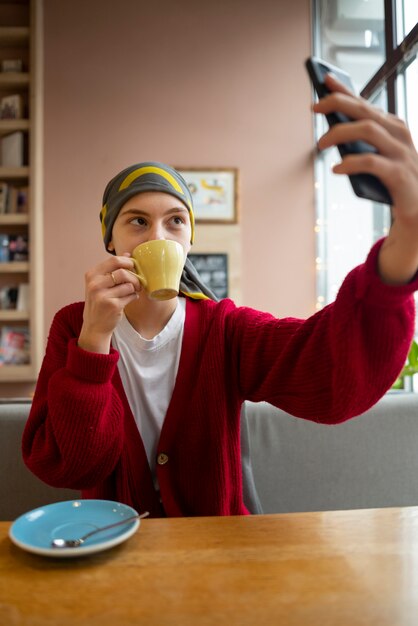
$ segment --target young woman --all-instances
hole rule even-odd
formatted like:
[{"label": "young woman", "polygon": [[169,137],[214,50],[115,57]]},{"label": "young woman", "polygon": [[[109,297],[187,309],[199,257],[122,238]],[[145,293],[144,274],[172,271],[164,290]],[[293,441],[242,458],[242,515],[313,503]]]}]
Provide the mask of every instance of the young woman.
[{"label": "young woman", "polygon": [[320,149],[360,138],[376,146],[380,154],[349,156],[333,169],[340,174],[367,172],[377,175],[388,188],[394,201],[394,223],[388,237],[374,245],[365,263],[352,271],[346,278],[334,303],[306,320],[282,319],[244,307],[237,307],[228,299],[216,303],[187,260],[183,274],[180,297],[163,302],[149,299],[132,272],[131,252],[139,243],[156,239],[171,239],[181,243],[186,257],[194,238],[193,204],[186,184],[178,173],[161,163],[141,163],[125,169],[110,181],[105,191],[101,216],[104,241],[109,256],[86,274],[86,302],[69,305],[57,313],[52,325],[46,352],[23,441],[23,456],[29,468],[48,484],[82,490],[83,496],[117,500],[157,516],[248,514],[243,501],[240,447],[240,409],[244,400],[267,401],[299,417],[325,423],[337,423],[364,412],[390,388],[404,364],[413,335],[414,309],[412,294],[418,284],[418,157],[406,126],[395,117],[382,113],[328,77],[333,93],[314,106],[316,112],[342,111],[356,121],[332,128],[319,142]]}]

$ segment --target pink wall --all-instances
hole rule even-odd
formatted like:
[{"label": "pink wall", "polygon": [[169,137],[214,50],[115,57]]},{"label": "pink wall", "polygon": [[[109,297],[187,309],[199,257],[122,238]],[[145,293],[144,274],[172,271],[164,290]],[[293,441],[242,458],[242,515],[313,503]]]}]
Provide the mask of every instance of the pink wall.
[{"label": "pink wall", "polygon": [[310,90],[303,63],[310,50],[310,0],[276,1],[221,0],[203,3],[196,0],[164,0],[154,3],[131,0],[45,0],[45,322],[48,329],[54,311],[68,302],[83,298],[84,270],[104,258],[98,218],[102,191],[109,178],[121,168],[138,160],[160,160],[174,164],[238,166],[241,173],[242,303],[281,315],[307,316],[314,311],[314,222]]},{"label": "pink wall", "polygon": [[310,89],[302,62],[310,53],[310,1],[246,0],[220,0],[209,2],[194,0],[161,0],[157,3],[134,0],[45,0],[45,146],[45,329],[49,327],[54,312],[66,303],[83,298],[84,271],[104,258],[98,218],[104,186],[110,177],[124,166],[142,160],[159,160],[173,164],[240,167],[241,177],[242,303],[280,315],[306,316],[314,311],[314,223]]}]

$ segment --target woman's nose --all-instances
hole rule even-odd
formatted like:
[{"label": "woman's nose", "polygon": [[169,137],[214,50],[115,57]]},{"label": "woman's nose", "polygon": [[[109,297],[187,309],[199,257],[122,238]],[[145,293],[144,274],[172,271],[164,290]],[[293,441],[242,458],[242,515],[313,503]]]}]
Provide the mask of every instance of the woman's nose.
[{"label": "woman's nose", "polygon": [[156,240],[165,239],[165,236],[163,226],[160,224],[154,224],[151,228],[149,232],[149,239],[152,240]]}]

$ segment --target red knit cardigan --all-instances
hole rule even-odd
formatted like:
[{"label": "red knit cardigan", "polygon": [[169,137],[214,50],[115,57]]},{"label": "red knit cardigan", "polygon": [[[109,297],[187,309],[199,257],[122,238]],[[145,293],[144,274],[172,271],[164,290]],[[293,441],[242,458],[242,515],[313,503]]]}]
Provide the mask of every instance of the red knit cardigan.
[{"label": "red knit cardigan", "polygon": [[[376,258],[381,242],[372,248],[366,263],[354,269],[344,281],[335,302],[306,320],[276,317],[245,307],[237,307],[228,299],[219,302],[187,300],[184,334],[177,378],[158,444],[157,455],[164,454],[165,463],[156,465],[164,512],[169,516],[248,514],[243,502],[240,449],[240,406],[244,400],[267,401],[299,417],[328,424],[341,422],[365,411],[378,400],[393,383],[405,362],[413,334],[415,308],[411,293],[418,288],[418,279],[405,286],[393,287],[381,283],[376,270]],[[76,345],[82,323],[83,302],[63,308],[54,318],[30,414],[23,438],[23,454],[26,464],[39,478],[51,485],[83,490],[83,497],[110,499],[126,503],[140,511],[149,510],[154,517],[163,514],[154,487],[143,444],[128,403],[117,368],[118,354],[113,348],[108,355],[86,352]]]}]

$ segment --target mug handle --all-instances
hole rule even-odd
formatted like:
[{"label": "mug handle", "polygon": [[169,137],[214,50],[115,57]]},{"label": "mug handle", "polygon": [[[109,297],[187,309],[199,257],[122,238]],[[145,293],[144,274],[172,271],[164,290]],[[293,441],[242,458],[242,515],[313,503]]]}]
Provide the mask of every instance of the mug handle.
[{"label": "mug handle", "polygon": [[139,268],[139,266],[136,260],[137,259],[132,258],[133,264],[134,262],[135,271],[130,270],[126,270],[135,276],[136,277],[137,277],[141,284],[146,290],[147,286],[147,282],[144,276],[141,272]]}]

